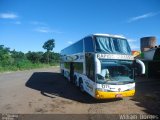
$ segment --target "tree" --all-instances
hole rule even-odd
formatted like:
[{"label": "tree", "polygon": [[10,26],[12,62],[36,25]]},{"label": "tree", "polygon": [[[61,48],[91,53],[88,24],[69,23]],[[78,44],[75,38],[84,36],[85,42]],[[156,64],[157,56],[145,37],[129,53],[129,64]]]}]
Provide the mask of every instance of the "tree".
[{"label": "tree", "polygon": [[46,41],[43,46],[43,48],[47,50],[47,52],[48,52],[52,51],[55,46],[55,40],[53,39],[49,39],[51,40]]},{"label": "tree", "polygon": [[3,66],[11,64],[13,60],[10,55],[10,48],[6,47],[3,46],[5,45],[0,45],[0,66]]},{"label": "tree", "polygon": [[53,49],[55,46],[55,40],[53,39],[49,39],[51,40],[46,41],[43,46],[43,48],[47,50],[47,61],[49,65],[49,60],[50,62],[49,58],[50,60],[49,54]]},{"label": "tree", "polygon": [[25,54],[23,52],[19,51],[16,51],[15,49],[12,51],[10,51],[11,55],[11,57],[15,59],[15,61],[23,59],[26,59]]},{"label": "tree", "polygon": [[27,59],[31,61],[33,63],[39,63],[42,57],[43,53],[44,52],[33,52],[29,51],[26,55]]}]

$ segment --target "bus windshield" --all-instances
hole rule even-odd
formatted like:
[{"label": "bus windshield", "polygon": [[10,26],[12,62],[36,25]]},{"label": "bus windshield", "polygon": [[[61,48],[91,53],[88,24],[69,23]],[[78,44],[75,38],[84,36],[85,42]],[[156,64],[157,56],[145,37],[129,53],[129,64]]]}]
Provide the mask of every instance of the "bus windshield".
[{"label": "bus windshield", "polygon": [[96,78],[96,82],[102,84],[106,83],[109,84],[125,84],[134,82],[134,73],[133,69],[132,64],[133,61],[125,60],[100,60],[101,64],[101,74],[97,74]]},{"label": "bus windshield", "polygon": [[131,50],[129,45],[126,39],[122,38],[118,38],[103,36],[96,36],[95,42],[95,46],[96,50],[95,51],[99,53],[103,53],[116,54],[122,54],[131,55]]}]

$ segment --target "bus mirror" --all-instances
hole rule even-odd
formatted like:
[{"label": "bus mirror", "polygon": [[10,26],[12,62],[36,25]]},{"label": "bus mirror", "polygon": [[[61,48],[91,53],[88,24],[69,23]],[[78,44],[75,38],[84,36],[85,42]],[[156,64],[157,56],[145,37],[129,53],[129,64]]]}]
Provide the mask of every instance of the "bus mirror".
[{"label": "bus mirror", "polygon": [[106,78],[100,74],[97,74],[97,79],[101,79],[104,80]]},{"label": "bus mirror", "polygon": [[136,75],[146,74],[145,73],[145,66],[143,62],[141,60],[137,59],[136,59],[133,64],[134,64],[134,67]]}]

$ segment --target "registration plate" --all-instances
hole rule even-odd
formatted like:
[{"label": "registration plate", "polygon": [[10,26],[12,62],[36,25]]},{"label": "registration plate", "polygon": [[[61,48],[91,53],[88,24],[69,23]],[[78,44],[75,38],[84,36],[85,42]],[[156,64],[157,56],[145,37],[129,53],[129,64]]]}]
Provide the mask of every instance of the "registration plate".
[{"label": "registration plate", "polygon": [[118,98],[122,98],[123,97],[122,94],[116,94],[115,97]]}]

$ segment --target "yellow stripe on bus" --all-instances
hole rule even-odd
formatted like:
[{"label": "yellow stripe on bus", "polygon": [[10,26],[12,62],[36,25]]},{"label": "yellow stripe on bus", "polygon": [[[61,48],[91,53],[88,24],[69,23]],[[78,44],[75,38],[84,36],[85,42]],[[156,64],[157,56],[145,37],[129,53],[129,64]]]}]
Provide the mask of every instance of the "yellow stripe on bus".
[{"label": "yellow stripe on bus", "polygon": [[135,92],[135,90],[132,90],[120,92],[109,92],[99,91],[97,90],[95,94],[95,98],[98,99],[105,99],[116,98],[116,95],[122,95],[122,97],[125,97],[134,96]]}]

